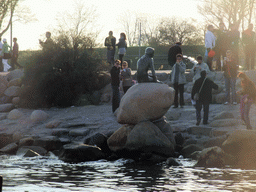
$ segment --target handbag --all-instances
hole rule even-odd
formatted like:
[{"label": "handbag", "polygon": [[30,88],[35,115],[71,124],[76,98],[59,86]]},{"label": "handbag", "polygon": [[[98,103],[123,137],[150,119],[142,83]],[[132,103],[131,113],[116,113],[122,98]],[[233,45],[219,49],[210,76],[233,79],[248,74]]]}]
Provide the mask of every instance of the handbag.
[{"label": "handbag", "polygon": [[202,84],[198,93],[195,93],[194,98],[195,101],[199,100],[199,96],[202,88],[206,79],[207,78],[205,78]]},{"label": "handbag", "polygon": [[12,57],[11,53],[4,53],[4,55],[3,59],[8,59],[12,58]]}]

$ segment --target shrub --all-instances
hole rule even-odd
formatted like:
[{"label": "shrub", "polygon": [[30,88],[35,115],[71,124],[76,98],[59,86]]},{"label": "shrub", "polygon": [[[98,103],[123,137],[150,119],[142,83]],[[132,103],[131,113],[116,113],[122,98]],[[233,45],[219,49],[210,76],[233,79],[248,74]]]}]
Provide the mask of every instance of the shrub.
[{"label": "shrub", "polygon": [[108,82],[100,82],[101,72],[104,67],[101,59],[92,49],[88,51],[88,49],[74,49],[67,46],[63,46],[63,41],[58,41],[54,46],[49,49],[33,53],[25,66],[24,77],[22,81],[23,83],[21,94],[21,107],[29,108],[50,107],[54,106],[65,107],[74,105],[78,101],[80,96],[85,94],[92,95],[95,90],[98,90],[105,86]]}]

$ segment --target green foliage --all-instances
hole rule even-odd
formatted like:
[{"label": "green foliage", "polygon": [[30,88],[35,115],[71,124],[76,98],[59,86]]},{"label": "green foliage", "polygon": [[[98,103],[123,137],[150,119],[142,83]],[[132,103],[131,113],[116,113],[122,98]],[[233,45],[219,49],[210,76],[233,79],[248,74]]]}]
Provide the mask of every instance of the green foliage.
[{"label": "green foliage", "polygon": [[30,108],[47,107],[55,106],[64,107],[71,106],[75,104],[81,95],[86,94],[91,94],[96,90],[98,90],[105,86],[108,82],[101,82],[99,79],[103,65],[101,60],[94,50],[78,49],[69,48],[69,46],[63,46],[63,41],[58,41],[52,48],[45,50],[33,53],[25,67],[25,74],[24,74],[22,91],[21,95],[22,107]]}]

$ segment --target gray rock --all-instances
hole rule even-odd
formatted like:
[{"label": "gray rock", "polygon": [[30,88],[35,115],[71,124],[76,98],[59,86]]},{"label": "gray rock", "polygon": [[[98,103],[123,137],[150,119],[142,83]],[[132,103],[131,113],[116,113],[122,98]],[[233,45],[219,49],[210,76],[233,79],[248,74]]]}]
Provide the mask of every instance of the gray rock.
[{"label": "gray rock", "polygon": [[61,120],[57,119],[53,120],[49,122],[46,124],[46,128],[54,128],[58,127],[61,123]]},{"label": "gray rock", "polygon": [[57,137],[63,136],[67,136],[68,135],[70,130],[66,128],[54,128],[56,129],[52,129],[52,135],[55,136],[59,136]]},{"label": "gray rock", "polygon": [[16,109],[13,109],[13,110],[9,112],[8,117],[8,119],[12,120],[16,120],[22,117],[23,115],[23,114],[20,110]]},{"label": "gray rock", "polygon": [[21,79],[19,78],[15,78],[17,79],[12,79],[12,80],[8,82],[7,87],[16,86],[20,87],[21,85]]},{"label": "gray rock", "polygon": [[12,104],[0,104],[0,112],[9,112],[13,109],[14,109],[15,106]]},{"label": "gray rock", "polygon": [[47,154],[47,150],[39,146],[24,146],[20,147],[16,153],[16,155],[20,156],[24,156],[28,150],[31,150],[38,154],[42,156],[45,156]]},{"label": "gray rock", "polygon": [[24,146],[29,146],[33,145],[34,141],[35,140],[31,137],[27,137],[29,138],[24,138],[19,141],[19,147]]},{"label": "gray rock", "polygon": [[46,136],[44,137],[36,138],[33,145],[36,146],[40,146],[44,148],[48,151],[59,150],[62,145],[58,137],[54,136]]},{"label": "gray rock", "polygon": [[178,112],[174,110],[170,110],[166,112],[168,113],[165,114],[166,119],[170,121],[174,121],[179,119],[181,116],[181,112]]},{"label": "gray rock", "polygon": [[15,153],[18,149],[18,145],[16,143],[13,143],[9,144],[6,146],[0,149],[0,153],[1,152],[9,154],[15,154]]},{"label": "gray rock", "polygon": [[41,155],[37,153],[29,149],[28,149],[26,153],[25,153],[23,157],[34,157],[39,156]]},{"label": "gray rock", "polygon": [[59,158],[64,161],[67,162],[78,162],[93,161],[105,158],[105,154],[101,151],[101,149],[95,146],[93,146],[82,144],[66,144],[68,145],[64,145],[63,148],[60,153]]},{"label": "gray rock", "polygon": [[30,117],[31,121],[33,122],[37,122],[44,121],[49,118],[49,115],[43,111],[41,110],[36,110],[34,111],[33,111]]},{"label": "gray rock", "polygon": [[239,120],[238,119],[234,119],[230,118],[231,119],[221,119],[212,121],[209,125],[209,126],[214,127],[226,127],[237,126],[239,124]]},{"label": "gray rock", "polygon": [[13,86],[9,87],[5,90],[4,95],[11,97],[18,97],[20,92],[20,88],[21,89],[19,86]]},{"label": "gray rock", "polygon": [[191,128],[190,126],[187,130],[188,133],[190,134],[202,136],[203,135],[208,136],[212,136],[212,128],[205,127],[193,126]]},{"label": "gray rock", "polygon": [[6,113],[0,113],[0,120],[2,120],[6,119],[8,114]]},{"label": "gray rock", "polygon": [[11,71],[7,74],[7,78],[9,82],[10,81],[14,79],[20,78],[24,76],[24,72],[23,69],[16,69],[12,71]]},{"label": "gray rock", "polygon": [[216,114],[213,119],[215,120],[224,119],[234,118],[234,116],[231,112],[223,111],[223,112]]},{"label": "gray rock", "polygon": [[200,151],[203,150],[203,147],[200,146],[196,144],[193,144],[185,146],[181,151],[181,154],[186,158],[190,157],[191,154],[196,151]]},{"label": "gray rock", "polygon": [[78,129],[74,129],[70,131],[69,132],[69,136],[75,136],[73,137],[82,136],[86,136],[92,131],[90,129],[84,128],[80,128]]},{"label": "gray rock", "polygon": [[225,136],[224,134],[223,136],[211,138],[204,142],[203,144],[205,148],[213,147],[216,146],[221,147],[223,143],[227,138],[226,134]]}]

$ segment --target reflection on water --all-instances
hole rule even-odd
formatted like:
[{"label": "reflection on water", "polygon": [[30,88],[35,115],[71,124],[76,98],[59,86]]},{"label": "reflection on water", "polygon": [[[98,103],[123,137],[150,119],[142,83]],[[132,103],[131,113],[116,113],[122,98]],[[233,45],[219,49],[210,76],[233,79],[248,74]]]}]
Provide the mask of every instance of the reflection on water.
[{"label": "reflection on water", "polygon": [[0,156],[0,173],[3,177],[4,181],[3,191],[42,192],[89,191],[102,191],[106,192],[121,191],[254,191],[256,188],[256,170],[244,170],[227,168],[223,169],[211,168],[207,169],[203,168],[192,168],[195,162],[190,160],[178,160],[184,165],[180,167],[169,167],[164,164],[154,165],[148,165],[136,164],[131,160],[126,160],[122,159],[111,162],[103,160],[95,162],[88,162],[76,164],[68,164],[61,161],[53,155],[48,157],[23,158],[16,156]]}]

